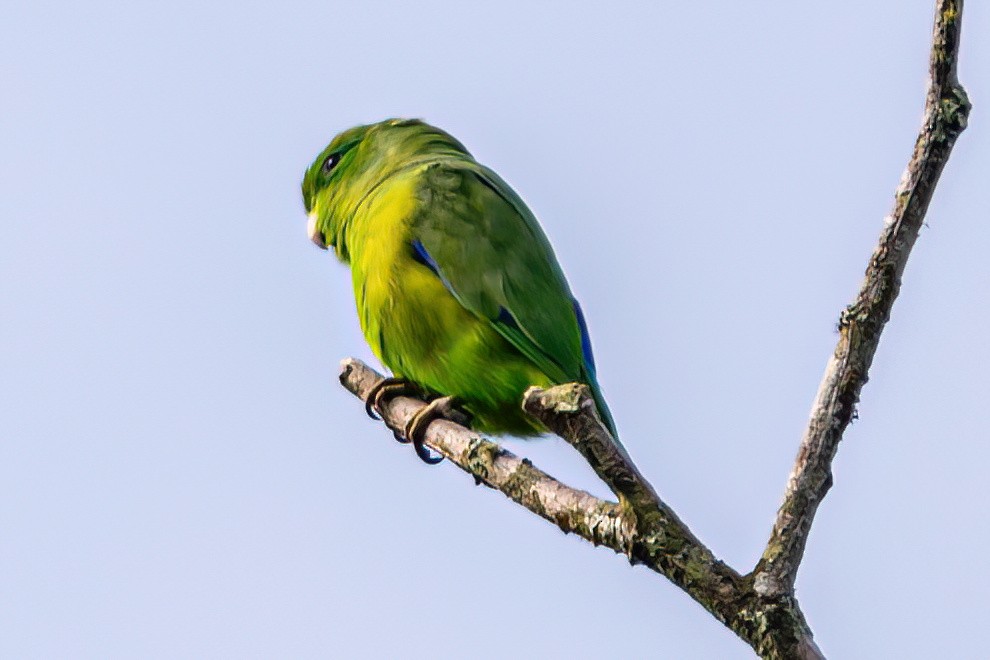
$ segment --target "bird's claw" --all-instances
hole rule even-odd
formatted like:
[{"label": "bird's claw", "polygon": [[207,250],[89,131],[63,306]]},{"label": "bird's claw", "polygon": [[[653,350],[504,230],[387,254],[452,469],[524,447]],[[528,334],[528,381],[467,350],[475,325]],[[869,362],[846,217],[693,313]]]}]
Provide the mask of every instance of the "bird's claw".
[{"label": "bird's claw", "polygon": [[365,411],[373,419],[380,420],[382,407],[386,400],[396,396],[411,395],[426,399],[430,402],[412,417],[404,427],[403,432],[393,429],[394,440],[404,444],[412,443],[418,457],[426,463],[435,464],[443,461],[443,456],[434,453],[424,444],[427,428],[435,419],[446,419],[466,426],[470,420],[470,416],[455,407],[455,397],[447,396],[433,398],[415,383],[404,378],[390,377],[381,380],[372,387],[365,399]]},{"label": "bird's claw", "polygon": [[441,454],[434,454],[422,443],[412,442],[417,455],[423,462],[429,465],[434,465],[443,461],[445,457]]},{"label": "bird's claw", "polygon": [[405,394],[421,394],[420,389],[412,382],[404,378],[390,377],[381,380],[372,387],[365,399],[365,409],[368,416],[375,420],[380,420],[381,407],[386,399]]},{"label": "bird's claw", "polygon": [[405,441],[412,443],[420,459],[429,464],[436,464],[443,460],[443,455],[434,455],[424,443],[427,429],[432,422],[438,419],[445,419],[463,424],[468,420],[467,415],[455,407],[455,397],[445,396],[433,400],[425,407],[419,410],[407,423],[404,430]]}]

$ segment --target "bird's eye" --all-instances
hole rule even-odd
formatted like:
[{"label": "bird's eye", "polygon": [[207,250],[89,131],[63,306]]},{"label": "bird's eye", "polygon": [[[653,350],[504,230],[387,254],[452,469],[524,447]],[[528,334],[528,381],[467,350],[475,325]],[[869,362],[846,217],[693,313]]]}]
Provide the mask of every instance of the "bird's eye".
[{"label": "bird's eye", "polygon": [[331,172],[333,168],[337,165],[340,159],[340,152],[336,152],[331,154],[327,157],[323,163],[322,168],[323,172],[327,174]]}]

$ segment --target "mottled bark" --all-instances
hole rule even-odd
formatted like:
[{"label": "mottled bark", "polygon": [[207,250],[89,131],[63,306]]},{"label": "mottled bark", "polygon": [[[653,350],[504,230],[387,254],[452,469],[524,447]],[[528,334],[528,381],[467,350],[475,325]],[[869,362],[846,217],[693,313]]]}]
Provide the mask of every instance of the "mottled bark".
[{"label": "mottled bark", "polygon": [[[555,524],[565,532],[574,533],[598,545],[603,545],[628,556],[631,532],[618,504],[599,499],[584,491],[568,487],[537,468],[527,459],[521,459],[498,445],[461,426],[446,420],[437,420],[428,427],[426,444],[473,476],[477,484],[483,484],[500,491],[517,503]],[[383,376],[358,360],[346,358],[341,364],[340,382],[363,401],[372,388]],[[416,413],[427,405],[424,401],[403,396],[386,400],[381,411],[385,422],[390,428],[401,430]]]},{"label": "mottled bark", "polygon": [[921,228],[940,175],[959,134],[965,129],[970,108],[966,93],[955,77],[961,24],[962,0],[940,0],[937,5],[930,64],[930,77],[923,123],[911,158],[895,195],[894,209],[886,219],[880,238],[867,268],[862,287],[854,302],[840,314],[838,345],[828,362],[770,540],[756,571],[756,586],[768,596],[791,591],[817,507],[832,484],[831,464],[845,429],[856,414],[856,407],[883,330],[897,296],[906,262]]},{"label": "mottled bark", "polygon": [[[965,128],[970,105],[955,77],[963,0],[938,0],[931,56],[930,79],[923,125],[910,161],[896,193],[894,209],[887,218],[857,299],[840,315],[838,344],[827,366],[768,545],[755,569],[744,576],[719,560],[669,508],[599,421],[588,388],[577,383],[527,391],[523,404],[525,410],[577,449],[619,500],[611,503],[570,487],[476,433],[443,419],[434,422],[427,428],[426,443],[474,477],[562,529],[620,553],[670,579],[765,658],[823,658],[794,595],[794,583],[817,507],[832,484],[831,464],[844,431],[856,413],[855,408],[897,293],[906,261],[920,229],[941,172],[958,135]],[[351,358],[342,362],[341,383],[362,400],[382,376]],[[393,429],[401,429],[426,402],[400,395],[383,404],[383,420]]]}]

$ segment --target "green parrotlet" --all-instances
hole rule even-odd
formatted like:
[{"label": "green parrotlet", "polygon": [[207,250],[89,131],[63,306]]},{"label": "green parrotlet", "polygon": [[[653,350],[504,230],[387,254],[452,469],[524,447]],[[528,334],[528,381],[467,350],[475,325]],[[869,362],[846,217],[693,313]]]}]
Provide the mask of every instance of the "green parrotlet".
[{"label": "green parrotlet", "polygon": [[321,248],[332,248],[339,259],[350,266],[361,329],[373,352],[395,375],[389,382],[414,384],[430,395],[449,397],[470,416],[470,426],[482,433],[532,436],[546,431],[520,408],[525,389],[578,381],[591,387],[600,418],[616,438],[615,426],[598,384],[586,323],[548,241],[532,212],[502,178],[479,162],[452,135],[419,120],[393,119],[349,129],[336,136],[305,172],[302,187],[310,237]]}]

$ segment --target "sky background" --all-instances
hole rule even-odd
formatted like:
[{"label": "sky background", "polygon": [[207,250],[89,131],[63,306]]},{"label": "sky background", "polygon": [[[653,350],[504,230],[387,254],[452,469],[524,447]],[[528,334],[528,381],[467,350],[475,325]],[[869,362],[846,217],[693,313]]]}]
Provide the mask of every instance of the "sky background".
[{"label": "sky background", "polygon": [[[391,438],[335,380],[341,357],[372,359],[358,329],[347,270],[307,240],[299,184],[304,168],[340,129],[393,116],[421,117],[448,130],[515,187],[541,220],[589,320],[601,382],[627,448],[663,496],[717,555],[746,573],[764,546],[835,334],[839,311],[852,300],[914,141],[923,108],[933,2],[923,0],[778,4],[723,2],[689,3],[499,2],[126,3],[6,2],[0,16],[0,657],[748,658],[749,649],[665,579],[561,532],[446,463],[431,469]],[[798,596],[823,651],[835,658],[975,657],[984,653],[990,579],[988,518],[990,309],[987,87],[990,64],[990,11],[983,2],[966,7],[960,72],[976,107],[938,188],[853,424],[835,460],[835,486],[819,511],[798,580]],[[561,440],[507,443],[565,482],[605,493]]]}]

